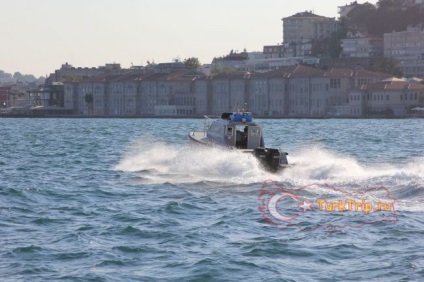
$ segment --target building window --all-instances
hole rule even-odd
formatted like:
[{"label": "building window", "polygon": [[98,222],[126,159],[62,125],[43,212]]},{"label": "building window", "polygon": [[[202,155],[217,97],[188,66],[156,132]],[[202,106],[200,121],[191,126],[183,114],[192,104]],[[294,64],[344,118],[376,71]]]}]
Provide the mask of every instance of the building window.
[{"label": "building window", "polygon": [[341,87],[341,83],[339,78],[335,79],[330,79],[330,88],[339,88]]}]

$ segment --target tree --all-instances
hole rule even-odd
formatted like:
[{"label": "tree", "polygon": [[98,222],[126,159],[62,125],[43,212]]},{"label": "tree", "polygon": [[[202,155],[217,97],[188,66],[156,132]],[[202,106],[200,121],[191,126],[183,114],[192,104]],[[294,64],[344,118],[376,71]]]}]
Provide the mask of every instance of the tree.
[{"label": "tree", "polygon": [[85,101],[88,105],[89,104],[93,103],[93,95],[90,93],[89,93],[85,95]]},{"label": "tree", "polygon": [[91,110],[91,113],[93,113],[93,95],[91,93],[87,93],[84,98],[85,98],[85,101],[87,105],[88,111],[89,114]]},{"label": "tree", "polygon": [[376,11],[376,7],[369,3],[365,3],[359,5],[347,14],[347,16],[345,20],[349,28],[348,32],[349,31],[353,33],[362,32],[370,32],[369,29],[375,19]]},{"label": "tree", "polygon": [[19,72],[15,72],[13,76],[14,79],[20,79],[22,76],[23,75]]},{"label": "tree", "polygon": [[199,58],[192,57],[190,58],[185,59],[183,63],[184,63],[184,64],[188,69],[193,70],[197,69],[201,65],[198,59]]},{"label": "tree", "polygon": [[393,75],[396,77],[403,77],[403,71],[398,60],[396,58],[390,57],[382,57],[377,60],[372,67],[372,71],[377,71]]},{"label": "tree", "polygon": [[341,42],[342,39],[346,38],[348,29],[348,23],[346,18],[342,17],[340,21],[339,28],[336,32],[333,32],[329,38],[322,39],[318,39],[314,40],[312,46],[311,55],[316,56],[335,58],[339,58],[342,51]]},{"label": "tree", "polygon": [[378,8],[381,9],[394,9],[399,10],[402,8],[404,0],[379,0],[377,3]]},{"label": "tree", "polygon": [[233,73],[237,72],[237,71],[231,68],[227,67],[222,67],[224,68],[213,68],[210,73],[212,75],[216,75],[224,73]]},{"label": "tree", "polygon": [[2,70],[0,70],[0,78],[12,78],[12,75],[10,73],[6,73]]},{"label": "tree", "polygon": [[414,26],[424,23],[424,10],[419,9],[415,6],[406,7],[402,4],[406,1],[402,0],[379,0],[376,6],[369,3],[360,4],[346,16],[349,26],[349,31],[355,34],[357,32],[367,32],[370,36],[383,37],[383,33],[389,33],[393,31],[403,31],[409,26]]}]

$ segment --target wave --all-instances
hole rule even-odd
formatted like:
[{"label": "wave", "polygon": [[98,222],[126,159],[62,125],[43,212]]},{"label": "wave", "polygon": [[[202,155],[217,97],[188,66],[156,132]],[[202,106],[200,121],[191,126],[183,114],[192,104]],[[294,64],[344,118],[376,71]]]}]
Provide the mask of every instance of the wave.
[{"label": "wave", "polygon": [[178,145],[161,142],[151,139],[133,143],[128,147],[121,160],[114,168],[114,170],[136,173],[142,183],[149,184],[172,183],[203,183],[208,182],[215,183],[222,187],[228,187],[232,188],[236,185],[252,185],[256,186],[266,180],[272,179],[287,186],[295,188],[317,183],[332,185],[342,189],[351,190],[358,190],[378,186],[384,186],[391,190],[398,199],[407,199],[424,198],[424,158],[411,159],[407,164],[396,165],[387,163],[375,164],[367,164],[361,163],[353,157],[335,153],[317,146],[292,152],[288,156],[291,167],[276,174],[268,173],[261,169],[256,159],[250,154],[189,144]]},{"label": "wave", "polygon": [[163,183],[162,181],[174,183],[190,183],[206,181],[233,184],[240,184],[259,183],[273,175],[266,172],[261,169],[256,159],[253,155],[219,148],[199,146],[194,144],[177,145],[160,142],[150,139],[130,145],[120,162],[113,168],[116,170],[131,172],[139,172],[144,179],[149,179],[158,183]]},{"label": "wave", "polygon": [[424,158],[417,158],[410,161],[409,163],[396,165],[387,163],[375,164],[365,164],[361,163],[353,157],[337,154],[321,148],[318,145],[305,149],[292,155],[290,159],[292,166],[291,170],[286,170],[285,177],[296,179],[304,179],[308,181],[343,181],[350,180],[354,181],[379,178],[392,177],[396,177],[401,178],[405,176],[408,178],[421,178],[424,174]]}]

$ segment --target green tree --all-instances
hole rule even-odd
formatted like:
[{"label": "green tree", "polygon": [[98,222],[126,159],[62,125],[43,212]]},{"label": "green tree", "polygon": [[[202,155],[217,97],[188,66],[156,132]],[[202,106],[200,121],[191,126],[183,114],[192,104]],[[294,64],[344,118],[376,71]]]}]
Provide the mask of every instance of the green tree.
[{"label": "green tree", "polygon": [[9,73],[7,73],[2,70],[0,70],[0,78],[12,78],[12,75]]},{"label": "green tree", "polygon": [[201,66],[200,62],[199,62],[198,58],[192,57],[185,59],[184,62],[183,62],[186,67],[191,70],[194,70]]},{"label": "green tree", "polygon": [[402,8],[404,0],[379,0],[377,3],[378,8],[381,9],[393,9],[398,10]]},{"label": "green tree", "polygon": [[224,73],[233,73],[237,72],[237,71],[231,68],[227,67],[222,67],[224,68],[213,68],[210,73],[212,75],[216,75]]},{"label": "green tree", "polygon": [[85,101],[88,105],[89,104],[93,103],[93,95],[90,93],[89,93],[85,95]]},{"label": "green tree", "polygon": [[396,58],[390,57],[383,57],[376,60],[373,65],[372,68],[373,71],[377,71],[385,73],[390,74],[396,77],[403,77],[403,71],[398,60]]},{"label": "green tree", "polygon": [[376,7],[369,3],[365,3],[359,5],[351,11],[348,14],[345,20],[348,27],[348,31],[353,33],[362,32],[369,32],[369,28],[372,24],[372,20],[373,21],[376,14]]},{"label": "green tree", "polygon": [[405,0],[379,0],[375,6],[369,3],[360,4],[347,15],[347,19],[349,27],[349,31],[354,33],[359,32],[368,32],[371,36],[382,37],[384,33],[388,33],[394,31],[403,31],[409,26],[415,26],[419,24],[424,24],[424,10],[419,9],[415,6],[405,7],[403,4]]},{"label": "green tree", "polygon": [[340,19],[338,31],[333,32],[329,38],[321,39],[314,40],[312,46],[311,55],[316,56],[328,57],[335,58],[339,58],[342,51],[341,43],[341,39],[347,38],[348,26],[348,20],[344,17]]},{"label": "green tree", "polygon": [[90,112],[93,113],[93,95],[91,93],[87,93],[84,98],[85,98],[85,101],[87,105],[88,112],[90,115]]},{"label": "green tree", "polygon": [[19,72],[15,72],[13,76],[14,79],[20,79],[23,75]]}]

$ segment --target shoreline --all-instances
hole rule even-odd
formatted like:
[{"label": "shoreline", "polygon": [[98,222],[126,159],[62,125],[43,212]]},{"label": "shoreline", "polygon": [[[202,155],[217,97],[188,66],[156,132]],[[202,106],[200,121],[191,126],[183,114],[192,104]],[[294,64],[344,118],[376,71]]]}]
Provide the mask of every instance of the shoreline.
[{"label": "shoreline", "polygon": [[[204,116],[194,115],[165,116],[143,115],[114,116],[100,115],[38,115],[16,114],[4,115],[3,113],[0,118],[26,118],[30,119],[39,118],[43,119],[47,118],[72,119],[204,119]],[[318,117],[300,116],[255,116],[255,119],[307,119],[311,120],[334,119],[409,119],[424,118],[424,117],[416,117],[412,116],[398,117],[371,116],[361,117],[337,116]]]}]

